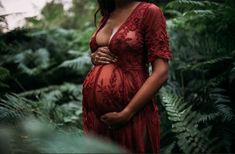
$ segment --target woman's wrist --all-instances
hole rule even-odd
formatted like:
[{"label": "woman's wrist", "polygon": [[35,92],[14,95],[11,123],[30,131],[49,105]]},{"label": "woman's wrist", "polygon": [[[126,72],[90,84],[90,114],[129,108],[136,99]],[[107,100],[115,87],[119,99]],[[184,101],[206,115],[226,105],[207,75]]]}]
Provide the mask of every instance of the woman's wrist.
[{"label": "woman's wrist", "polygon": [[130,109],[131,108],[125,107],[122,111],[124,114],[125,115],[128,117],[128,120],[132,118],[132,116],[136,113]]}]

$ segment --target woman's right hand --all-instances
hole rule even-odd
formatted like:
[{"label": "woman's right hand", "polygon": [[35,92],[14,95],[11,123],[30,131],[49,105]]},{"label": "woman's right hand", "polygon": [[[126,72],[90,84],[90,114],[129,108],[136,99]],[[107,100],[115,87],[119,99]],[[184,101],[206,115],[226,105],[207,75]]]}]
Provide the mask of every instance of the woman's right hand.
[{"label": "woman's right hand", "polygon": [[95,52],[91,53],[91,62],[95,65],[104,64],[113,63],[111,62],[115,62],[119,59],[117,59],[118,57],[112,53],[110,51],[108,47],[106,46],[102,46],[104,47],[99,47]]}]

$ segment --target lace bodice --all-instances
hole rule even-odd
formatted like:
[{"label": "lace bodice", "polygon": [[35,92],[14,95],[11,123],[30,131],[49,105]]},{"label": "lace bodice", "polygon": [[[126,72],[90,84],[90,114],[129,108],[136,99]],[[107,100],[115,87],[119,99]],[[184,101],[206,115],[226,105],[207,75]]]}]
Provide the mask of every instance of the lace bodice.
[{"label": "lace bodice", "polygon": [[[130,14],[124,23],[120,26],[116,32],[112,37],[108,45],[110,51],[117,55],[120,60],[116,64],[123,68],[127,67],[144,66],[144,67],[148,66],[149,62],[153,62],[157,58],[163,58],[167,60],[172,59],[172,53],[169,46],[169,42],[168,35],[166,29],[166,20],[161,9],[157,6],[151,3],[145,2],[140,2],[136,7]],[[90,41],[91,52],[95,52],[98,47],[96,40],[96,35],[99,30],[104,26],[108,18],[103,17],[101,21],[100,26],[93,35]]]}]

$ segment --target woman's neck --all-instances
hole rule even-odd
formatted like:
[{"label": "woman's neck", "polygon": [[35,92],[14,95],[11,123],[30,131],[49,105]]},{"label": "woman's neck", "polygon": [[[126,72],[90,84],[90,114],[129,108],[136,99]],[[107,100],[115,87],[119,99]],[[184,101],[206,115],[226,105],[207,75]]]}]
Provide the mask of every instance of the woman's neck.
[{"label": "woman's neck", "polygon": [[125,7],[129,7],[127,6],[133,2],[135,1],[133,0],[115,0],[115,3],[116,9],[121,10],[125,8]]}]

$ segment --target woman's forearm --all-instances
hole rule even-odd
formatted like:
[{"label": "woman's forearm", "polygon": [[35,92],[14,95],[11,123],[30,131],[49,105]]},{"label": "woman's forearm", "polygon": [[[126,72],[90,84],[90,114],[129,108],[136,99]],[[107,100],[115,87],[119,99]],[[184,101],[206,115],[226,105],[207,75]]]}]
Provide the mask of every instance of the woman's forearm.
[{"label": "woman's forearm", "polygon": [[133,115],[141,109],[146,103],[150,101],[155,94],[165,82],[168,78],[168,70],[164,70],[166,71],[156,71],[151,74],[134,96],[129,103],[124,109],[123,111],[125,112],[126,111],[132,114]]}]

